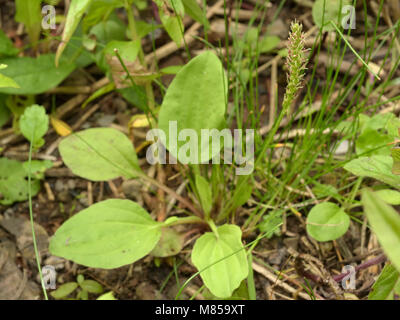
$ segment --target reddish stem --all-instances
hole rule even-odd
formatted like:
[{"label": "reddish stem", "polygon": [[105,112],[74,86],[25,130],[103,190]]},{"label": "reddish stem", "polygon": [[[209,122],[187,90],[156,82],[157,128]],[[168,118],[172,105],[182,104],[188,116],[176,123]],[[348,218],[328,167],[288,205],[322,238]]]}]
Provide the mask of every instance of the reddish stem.
[{"label": "reddish stem", "polygon": [[[365,262],[355,267],[355,271],[359,271],[360,270],[369,268],[369,267],[383,262],[387,259],[385,255],[381,254],[383,255],[380,255],[375,258],[368,260]],[[339,282],[348,275],[349,275],[350,272],[346,272],[332,277],[337,282]]]}]

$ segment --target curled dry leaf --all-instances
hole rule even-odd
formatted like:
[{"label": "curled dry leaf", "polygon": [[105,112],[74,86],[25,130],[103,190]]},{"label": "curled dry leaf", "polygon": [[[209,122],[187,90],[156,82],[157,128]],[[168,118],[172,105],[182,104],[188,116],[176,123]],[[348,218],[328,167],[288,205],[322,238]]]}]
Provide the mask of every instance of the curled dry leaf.
[{"label": "curled dry leaf", "polygon": [[[35,258],[34,248],[33,246],[31,225],[29,220],[25,218],[19,217],[13,217],[9,218],[5,218],[1,220],[0,225],[10,233],[16,237],[16,243],[18,248],[21,252],[24,258],[29,260]],[[43,253],[47,251],[48,246],[49,242],[48,239],[48,235],[46,231],[43,227],[36,223],[34,223],[37,244],[39,253]]]},{"label": "curled dry leaf", "polygon": [[[160,76],[156,73],[146,70],[137,59],[133,62],[124,60],[123,61],[129,73],[136,85],[143,85]],[[124,68],[121,64],[118,58],[114,56],[112,57],[107,54],[107,61],[110,67],[112,76],[117,89],[121,89],[132,86],[129,78]]]}]

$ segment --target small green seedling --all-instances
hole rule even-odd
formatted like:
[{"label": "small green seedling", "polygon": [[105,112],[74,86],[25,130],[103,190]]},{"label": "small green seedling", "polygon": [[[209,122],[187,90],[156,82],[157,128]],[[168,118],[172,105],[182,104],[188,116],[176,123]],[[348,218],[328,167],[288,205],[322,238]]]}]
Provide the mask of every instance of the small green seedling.
[{"label": "small green seedling", "polygon": [[[40,189],[40,180],[44,180],[44,172],[48,169],[52,167],[52,162],[47,160],[43,161],[37,160],[22,162],[5,158],[0,158],[0,204],[8,205],[18,201],[23,201],[28,199],[28,186],[26,180],[30,173],[31,179],[31,188],[32,196],[36,195]],[[26,108],[26,109],[19,122],[20,129],[22,133],[32,144],[35,148],[39,148],[44,142],[43,137],[48,129],[48,118],[43,107],[36,105]]]},{"label": "small green seedling", "polygon": [[[85,280],[84,276],[81,273],[77,278],[76,282],[70,282],[63,284],[58,288],[50,293],[52,297],[58,300],[64,299],[73,300],[89,300],[89,294],[93,294],[97,295],[102,294],[104,290],[101,284],[96,281],[92,280]],[[114,300],[110,297],[113,297],[112,293],[107,293],[97,299],[100,300]],[[74,298],[70,298],[73,293],[75,296]]]}]

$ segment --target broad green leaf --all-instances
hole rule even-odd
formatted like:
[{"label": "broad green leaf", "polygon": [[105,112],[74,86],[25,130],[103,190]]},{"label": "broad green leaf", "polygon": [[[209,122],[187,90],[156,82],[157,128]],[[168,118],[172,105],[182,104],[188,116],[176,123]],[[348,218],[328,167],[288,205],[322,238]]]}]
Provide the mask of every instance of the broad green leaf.
[{"label": "broad green leaf", "polygon": [[330,23],[330,21],[335,22],[333,23],[338,24],[340,17],[344,18],[344,14],[341,13],[342,9],[345,5],[351,5],[351,0],[316,0],[313,6],[312,10],[312,14],[314,22],[318,27],[323,29],[323,31],[331,31],[335,29]]},{"label": "broad green leaf", "polygon": [[208,29],[209,25],[207,18],[204,13],[203,11],[195,0],[182,0],[182,2],[184,6],[185,12],[192,18],[196,21],[202,24]]},{"label": "broad green leaf", "polygon": [[212,193],[211,188],[209,183],[205,178],[200,175],[196,174],[195,179],[196,188],[199,196],[201,205],[207,217],[209,217],[211,209],[212,209]]},{"label": "broad green leaf", "polygon": [[200,272],[200,275],[204,283],[211,293],[220,298],[230,297],[234,291],[248,275],[248,263],[245,250],[241,241],[242,234],[240,228],[234,225],[224,225],[217,228],[218,239],[215,234],[211,232],[206,233],[197,240],[193,248],[191,257],[193,263]]},{"label": "broad green leaf", "polygon": [[386,134],[380,132],[375,130],[365,130],[359,137],[356,142],[356,150],[358,155],[368,156],[375,155],[383,155],[387,156],[390,155],[390,147],[387,145],[394,140]]},{"label": "broad green leaf", "polygon": [[54,255],[59,256],[89,267],[109,269],[118,267],[135,262],[149,253],[155,247],[161,236],[161,224],[153,221],[148,213],[140,206],[136,203],[128,200],[110,199],[96,204],[80,212],[69,219],[58,229],[50,242],[49,250]]},{"label": "broad green leaf", "polygon": [[66,46],[73,34],[76,28],[77,28],[82,17],[92,0],[72,0],[70,4],[69,10],[67,16],[64,29],[62,36],[62,41],[58,47],[56,54],[55,60],[57,66],[61,56]]},{"label": "broad green leaf", "polygon": [[399,213],[373,193],[373,192],[366,189],[362,193],[362,203],[370,225],[377,237],[386,254],[396,268],[400,271],[400,217]]},{"label": "broad green leaf", "polygon": [[0,29],[0,56],[14,56],[18,54],[19,50],[16,48],[14,46],[12,42],[7,36],[4,32],[4,31]]},{"label": "broad green leaf", "polygon": [[65,298],[78,288],[78,284],[75,282],[69,282],[60,286],[57,290],[53,291],[50,293],[53,298],[57,299],[61,299]]},{"label": "broad green leaf", "polygon": [[108,292],[98,297],[96,300],[117,300],[114,296],[112,291],[110,292]]},{"label": "broad green leaf", "polygon": [[166,14],[162,14],[160,11],[160,18],[163,25],[165,29],[170,37],[176,44],[179,48],[181,46],[183,38],[183,34],[184,26],[182,20],[180,16],[174,16]]},{"label": "broad green leaf", "polygon": [[386,130],[389,135],[393,137],[397,136],[398,134],[397,128],[400,126],[400,121],[397,116],[392,113],[386,113],[382,114],[378,114],[371,117],[362,114],[359,116],[360,128],[361,135],[367,131],[377,131],[381,129]]},{"label": "broad green leaf", "polygon": [[168,0],[170,8],[174,11],[174,13],[179,15],[182,16],[186,13],[185,12],[184,6],[182,2],[182,0]]},{"label": "broad green leaf", "polygon": [[399,273],[396,269],[392,264],[386,264],[379,277],[373,286],[371,291],[368,297],[368,300],[393,300],[393,294],[397,285],[400,283],[400,277]]},{"label": "broad green leaf", "polygon": [[100,285],[97,281],[91,280],[84,280],[80,285],[82,289],[88,292],[89,293],[99,294],[103,293],[104,290],[101,284]]},{"label": "broad green leaf", "polygon": [[385,202],[391,205],[400,205],[400,192],[398,191],[393,190],[389,189],[383,189],[375,192],[375,194],[379,197]]},{"label": "broad green leaf", "polygon": [[30,1],[22,0],[16,0],[15,3],[16,8],[16,12],[15,21],[19,22],[24,24],[26,28],[31,41],[34,43],[38,41],[40,35],[42,15],[41,14],[41,4],[42,0],[28,0]]},{"label": "broad green leaf", "polygon": [[117,49],[122,59],[128,61],[132,62],[135,61],[140,48],[141,44],[139,40],[135,41],[112,41],[107,44],[104,50],[104,54],[109,54],[107,55],[115,56],[114,49]]},{"label": "broad green leaf", "polygon": [[[159,115],[159,128],[166,134],[166,142],[162,141],[172,155],[183,163],[191,163],[191,159],[198,163],[200,160],[207,161],[214,155],[219,153],[222,144],[217,148],[211,145],[210,141],[206,141],[204,146],[201,145],[201,131],[205,129],[224,129],[226,125],[224,116],[225,114],[227,91],[227,79],[221,63],[217,56],[211,52],[207,51],[194,58],[186,65],[179,72],[169,87],[163,101]],[[186,142],[184,129],[193,129],[199,141],[192,141]],[[177,125],[177,135],[170,135],[169,125]],[[183,152],[188,146],[194,153],[190,152],[190,159],[187,161],[185,152]],[[213,151],[207,153],[207,149]],[[178,143],[175,142],[178,136]]]},{"label": "broad green leaf", "polygon": [[116,129],[108,128],[92,128],[70,135],[63,139],[59,146],[59,150],[65,164],[71,169],[74,174],[87,179],[95,181],[107,181],[122,176],[126,178],[134,178],[140,170],[135,150],[130,140],[122,133]]},{"label": "broad green leaf", "polygon": [[[243,280],[240,285],[233,293],[231,296],[223,299],[224,300],[250,300],[248,290],[247,281]],[[202,292],[202,296],[203,296],[205,300],[222,300],[222,299],[212,294],[208,288],[205,288]]]},{"label": "broad green leaf", "polygon": [[41,147],[44,143],[43,136],[47,133],[49,123],[49,119],[43,106],[33,105],[27,108],[26,108],[24,113],[21,117],[19,123],[21,132],[27,140],[29,140],[34,146]]},{"label": "broad green leaf", "polygon": [[364,177],[368,177],[376,179],[394,187],[400,190],[400,176],[395,175],[392,173],[393,159],[389,156],[373,156],[369,157],[362,157],[351,161],[344,166],[343,168],[357,176]]},{"label": "broad green leaf", "polygon": [[350,219],[348,215],[340,208],[336,204],[328,202],[324,202],[316,205],[312,208],[308,215],[307,220],[307,233],[315,239],[322,242],[327,241],[335,240],[345,234],[350,224]]},{"label": "broad green leaf", "polygon": [[43,54],[37,58],[25,57],[20,57],[0,59],[0,63],[8,64],[8,68],[1,71],[4,75],[13,79],[20,87],[19,89],[15,88],[0,88],[0,92],[9,94],[24,95],[34,95],[42,93],[57,86],[75,69],[75,65],[70,62],[63,61],[58,68],[54,67],[54,54]]},{"label": "broad green leaf", "polygon": [[161,237],[155,248],[151,251],[150,255],[157,257],[165,257],[177,255],[182,249],[184,242],[184,237],[173,229],[169,228],[163,228]]},{"label": "broad green leaf", "polygon": [[[0,158],[0,204],[7,205],[12,204],[17,201],[24,201],[28,199],[28,192],[27,173],[24,168],[22,163],[15,160],[11,160],[6,158]],[[40,184],[38,180],[32,180],[31,185],[32,195],[35,196],[38,192],[40,188]]]}]

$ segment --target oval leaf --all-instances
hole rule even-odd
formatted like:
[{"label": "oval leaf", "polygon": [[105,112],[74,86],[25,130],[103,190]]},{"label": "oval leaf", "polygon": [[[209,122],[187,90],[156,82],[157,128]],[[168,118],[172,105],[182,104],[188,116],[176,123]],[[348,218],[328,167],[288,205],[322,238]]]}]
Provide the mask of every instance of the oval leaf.
[{"label": "oval leaf", "polygon": [[90,280],[84,280],[80,285],[82,289],[88,292],[89,293],[100,294],[104,292],[102,285],[97,282],[98,281]]},{"label": "oval leaf", "polygon": [[398,191],[393,190],[389,189],[384,189],[374,192],[384,201],[389,204],[394,205],[400,205],[400,192]]},{"label": "oval leaf", "polygon": [[372,156],[370,157],[362,157],[351,161],[344,166],[345,170],[349,171],[355,175],[362,177],[370,177],[376,179],[392,186],[400,190],[400,177],[392,173],[393,159],[389,156]]},{"label": "oval leaf", "polygon": [[319,241],[329,241],[337,239],[346,233],[350,223],[350,219],[348,215],[340,208],[334,203],[327,202],[316,205],[312,208],[307,218],[307,232],[315,239]]},{"label": "oval leaf", "polygon": [[9,66],[0,72],[5,76],[12,78],[19,86],[18,88],[0,88],[0,92],[3,93],[21,95],[31,95],[40,94],[57,86],[73,71],[76,67],[72,61],[63,61],[58,68],[55,67],[54,62],[54,54],[44,54],[36,58],[26,57],[17,57],[2,59],[0,59],[0,64],[5,64]]},{"label": "oval leaf", "polygon": [[68,259],[80,264],[91,267],[108,269],[115,268],[132,263],[140,259],[149,253],[155,246],[159,240],[161,235],[160,224],[151,219],[150,215],[138,204],[128,200],[110,199],[96,204],[78,213],[64,223],[57,231],[51,241],[49,249],[52,254],[58,256]]},{"label": "oval leaf", "polygon": [[49,118],[46,114],[44,107],[37,105],[33,105],[33,106],[26,108],[23,114],[20,119],[20,129],[25,138],[30,141],[33,145],[37,146],[41,146],[44,142],[42,138],[46,133],[48,129],[49,122]]},{"label": "oval leaf", "polygon": [[[184,135],[183,129],[193,129],[198,138],[197,141],[189,141],[189,143],[197,153],[198,157],[194,156],[195,162],[199,163],[200,158],[207,162],[220,148],[211,152],[207,152],[206,148],[201,148],[201,129],[221,129],[225,127],[225,114],[227,90],[227,79],[221,63],[216,55],[208,51],[198,56],[185,65],[177,75],[169,87],[162,104],[159,115],[159,128],[166,134],[166,141],[162,141],[172,155],[183,163],[189,163],[184,160],[185,155],[178,156],[178,151],[182,146],[187,144]],[[170,129],[170,123],[172,126],[176,120],[177,136]],[[176,141],[180,133],[183,134],[182,141]],[[205,142],[210,146],[209,141]]]},{"label": "oval leaf", "polygon": [[56,299],[61,299],[65,298],[75,290],[78,286],[79,285],[75,282],[69,282],[60,286],[57,290],[53,291],[50,293],[52,297],[53,297]]},{"label": "oval leaf", "polygon": [[193,263],[200,272],[200,276],[207,287],[215,296],[222,298],[226,298],[231,296],[234,290],[238,288],[243,279],[247,278],[248,272],[248,264],[246,254],[241,241],[242,232],[238,226],[232,225],[224,225],[217,228],[219,236],[218,239],[215,234],[210,232],[206,233],[199,238],[194,245],[191,258]]},{"label": "oval leaf", "polygon": [[65,164],[71,169],[73,173],[84,178],[95,181],[107,181],[122,176],[129,178],[135,177],[140,171],[137,158],[136,153],[130,140],[122,133],[116,129],[108,128],[91,128],[68,136],[59,144],[59,150]]},{"label": "oval leaf", "polygon": [[388,257],[396,268],[400,271],[400,216],[398,212],[394,210],[391,206],[385,203],[381,198],[376,196],[372,191],[367,190],[363,190],[362,195],[362,201],[366,215],[373,231],[374,231],[379,241]]}]

